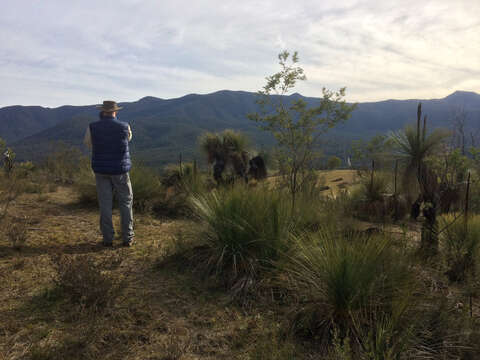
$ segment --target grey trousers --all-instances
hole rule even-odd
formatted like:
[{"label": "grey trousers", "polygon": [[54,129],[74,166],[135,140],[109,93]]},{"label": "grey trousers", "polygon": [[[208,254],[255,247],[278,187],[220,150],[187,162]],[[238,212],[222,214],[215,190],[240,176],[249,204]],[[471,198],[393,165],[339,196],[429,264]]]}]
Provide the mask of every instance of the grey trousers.
[{"label": "grey trousers", "polygon": [[133,223],[133,213],[132,208],[133,200],[133,196],[129,173],[118,175],[108,175],[95,173],[97,193],[100,210],[100,227],[103,237],[104,244],[112,244],[114,236],[114,229],[112,219],[113,196],[115,191],[118,200],[121,219],[121,227],[123,242],[128,243],[134,238]]}]

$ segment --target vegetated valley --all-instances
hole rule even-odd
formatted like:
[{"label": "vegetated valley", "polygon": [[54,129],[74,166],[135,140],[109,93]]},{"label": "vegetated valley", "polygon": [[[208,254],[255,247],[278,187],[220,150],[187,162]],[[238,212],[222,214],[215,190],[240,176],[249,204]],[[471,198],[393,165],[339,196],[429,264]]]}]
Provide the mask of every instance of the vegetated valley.
[{"label": "vegetated valley", "polygon": [[[120,104],[125,108],[119,114],[119,119],[130,122],[135,138],[132,147],[133,155],[147,165],[159,168],[176,161],[181,153],[187,161],[203,159],[198,154],[197,139],[204,131],[221,131],[225,129],[232,129],[244,132],[249,136],[258,151],[271,149],[275,142],[271,135],[258,130],[254,123],[247,119],[247,115],[258,110],[256,94],[242,91],[220,91],[215,93],[204,95],[191,94],[177,99],[162,99],[151,97],[145,97],[136,102]],[[352,140],[367,140],[378,134],[384,134],[401,129],[407,124],[415,121],[415,108],[417,103],[421,101],[425,112],[429,115],[431,128],[441,127],[451,128],[456,111],[462,110],[468,113],[467,133],[479,132],[480,106],[480,94],[458,91],[442,99],[435,100],[392,100],[370,103],[360,103],[348,121],[338,124],[330,130],[328,138],[322,139],[321,149],[324,154],[343,157],[350,152]],[[59,142],[85,150],[82,145],[84,134],[89,123],[98,119],[97,109],[92,106],[63,106],[55,109],[27,106],[13,106],[0,109],[0,135],[16,153],[19,160],[42,160],[55,149]],[[288,97],[293,100],[302,98],[311,106],[320,103],[320,98],[305,98],[296,93]]]}]

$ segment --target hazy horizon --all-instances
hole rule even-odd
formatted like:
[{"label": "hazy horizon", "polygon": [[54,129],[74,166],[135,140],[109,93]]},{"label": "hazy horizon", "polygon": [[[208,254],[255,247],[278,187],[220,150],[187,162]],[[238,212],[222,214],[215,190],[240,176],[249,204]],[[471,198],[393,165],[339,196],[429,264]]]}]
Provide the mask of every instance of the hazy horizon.
[{"label": "hazy horizon", "polygon": [[347,100],[351,102],[367,102],[391,99],[430,99],[443,98],[457,90],[480,92],[480,71],[477,67],[480,49],[476,44],[480,33],[480,2],[439,0],[420,3],[412,0],[399,1],[389,0],[379,3],[375,0],[315,1],[306,0],[293,3],[285,1],[242,2],[211,0],[200,0],[195,2],[122,0],[118,1],[61,1],[35,2],[20,0],[3,4],[0,16],[0,82],[0,107],[15,105],[37,105],[49,107],[98,104],[104,99],[113,99],[119,102],[132,102],[146,96],[177,98],[191,93],[206,94],[222,89],[257,91],[265,84],[265,78],[278,70],[276,55],[284,49],[299,52],[301,64],[309,79],[293,91],[309,97],[319,97],[324,86],[332,90],[347,86]]},{"label": "hazy horizon", "polygon": [[[207,93],[188,93],[180,96],[170,97],[160,97],[152,95],[146,95],[141,97],[137,99],[129,100],[123,100],[113,99],[118,103],[133,103],[142,99],[146,97],[152,97],[163,100],[172,100],[181,98],[190,95],[207,95],[222,91],[243,92],[248,92],[250,91],[242,90],[221,89]],[[46,108],[56,108],[64,106],[89,106],[98,105],[102,103],[100,102],[96,103],[82,103],[76,104],[70,103],[62,104],[55,106],[50,106],[39,104],[17,104],[1,105],[0,103],[0,108],[10,107],[15,106],[38,106]],[[473,92],[480,95],[479,93],[473,91],[465,90],[456,90],[451,93],[447,94],[444,96],[432,98],[407,98],[403,99],[393,98],[388,98],[376,100],[368,101],[361,101],[356,103],[363,103],[378,102],[392,100],[417,100],[426,101],[431,100],[442,99],[458,91],[463,92]],[[315,98],[315,97],[319,97],[322,95],[316,96],[308,96],[303,94],[299,94],[303,96]],[[354,103],[357,101],[349,101],[347,98],[347,102]],[[109,100],[105,98],[104,100]]]}]

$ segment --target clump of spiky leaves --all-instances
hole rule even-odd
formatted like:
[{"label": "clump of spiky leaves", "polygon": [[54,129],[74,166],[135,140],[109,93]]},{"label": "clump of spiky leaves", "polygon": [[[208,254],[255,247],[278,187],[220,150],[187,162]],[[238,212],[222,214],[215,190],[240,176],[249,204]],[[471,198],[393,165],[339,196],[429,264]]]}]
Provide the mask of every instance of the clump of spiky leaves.
[{"label": "clump of spiky leaves", "polygon": [[225,129],[221,134],[223,141],[223,146],[231,152],[234,153],[239,153],[245,150],[248,146],[249,142],[245,134],[238,131],[236,131],[229,129]]},{"label": "clump of spiky leaves", "polygon": [[416,128],[410,125],[406,127],[402,130],[392,134],[391,137],[395,146],[396,156],[405,163],[405,167],[404,178],[406,183],[411,184],[421,180],[421,171],[425,166],[425,162],[428,156],[433,155],[443,142],[449,136],[449,132],[442,129],[436,129],[427,134],[426,124],[427,120],[426,115],[423,120],[423,128],[421,125],[421,118],[422,114],[421,105],[419,103],[417,111],[417,124]]},{"label": "clump of spiky leaves", "polygon": [[397,302],[410,301],[412,292],[412,277],[407,263],[396,256],[391,241],[383,236],[371,237],[355,232],[345,232],[324,228],[315,234],[297,238],[296,245],[285,265],[287,285],[296,300],[292,326],[295,332],[315,337],[326,345],[332,342],[332,330],[337,329],[343,337],[357,334],[360,328],[368,327],[365,319],[377,318],[381,316],[393,316]]},{"label": "clump of spiky leaves", "polygon": [[466,223],[465,218],[457,219],[452,215],[443,217],[441,222],[443,226],[444,230],[441,237],[445,256],[448,269],[446,273],[450,280],[461,282],[471,277],[475,276],[480,248],[480,215],[470,217]]},{"label": "clump of spiky leaves", "polygon": [[200,147],[205,153],[210,164],[220,161],[223,162],[225,168],[232,167],[235,173],[235,174],[245,176],[248,163],[247,149],[249,141],[245,134],[233,130],[227,129],[220,133],[212,133],[208,132],[202,135],[199,140]]},{"label": "clump of spiky leaves", "polygon": [[202,149],[207,155],[208,162],[212,164],[215,160],[215,156],[223,153],[223,140],[219,134],[217,133],[206,132],[200,137],[199,142]]},{"label": "clump of spiky leaves", "polygon": [[214,274],[228,286],[239,284],[251,284],[253,280],[257,279],[260,272],[277,259],[287,246],[292,224],[288,205],[286,206],[281,193],[273,191],[263,187],[249,188],[242,186],[238,186],[231,189],[216,190],[207,194],[193,196],[191,202],[195,213],[206,226],[206,230],[202,235],[206,243],[206,247],[200,265],[210,274]]}]

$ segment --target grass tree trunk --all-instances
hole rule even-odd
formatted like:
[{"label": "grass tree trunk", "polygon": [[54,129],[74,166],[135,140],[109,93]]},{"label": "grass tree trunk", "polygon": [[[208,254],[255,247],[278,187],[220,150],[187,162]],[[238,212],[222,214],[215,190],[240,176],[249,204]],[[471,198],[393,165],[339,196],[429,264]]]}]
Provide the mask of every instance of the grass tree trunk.
[{"label": "grass tree trunk", "polygon": [[425,165],[423,165],[421,175],[420,182],[423,200],[423,212],[424,220],[422,226],[420,250],[424,256],[429,257],[436,255],[438,253],[439,245],[438,236],[439,238],[437,217],[439,200],[437,179],[435,174],[427,169]]},{"label": "grass tree trunk", "polygon": [[438,237],[437,207],[435,201],[429,201],[425,203],[425,208],[423,212],[425,219],[422,225],[421,236],[421,241],[420,248],[421,252],[424,256],[429,257],[436,255],[438,251],[439,246]]}]

